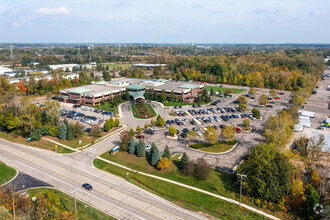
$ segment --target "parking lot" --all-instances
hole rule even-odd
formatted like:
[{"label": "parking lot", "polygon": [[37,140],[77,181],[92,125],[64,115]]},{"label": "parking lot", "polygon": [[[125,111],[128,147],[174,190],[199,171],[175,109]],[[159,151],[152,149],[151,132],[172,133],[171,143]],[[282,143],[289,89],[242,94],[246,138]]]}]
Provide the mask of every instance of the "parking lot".
[{"label": "parking lot", "polygon": [[[158,147],[162,150],[168,145],[172,153],[180,153],[187,152],[188,156],[194,160],[201,157],[204,158],[213,166],[228,172],[232,172],[235,166],[241,161],[242,157],[248,153],[252,146],[263,140],[262,134],[265,122],[270,115],[275,115],[280,111],[289,106],[290,92],[283,92],[282,95],[279,94],[280,99],[276,99],[270,100],[272,107],[273,108],[259,108],[263,120],[252,119],[249,115],[252,113],[250,112],[237,111],[237,104],[233,104],[240,94],[236,94],[229,98],[224,98],[214,97],[213,100],[220,100],[220,102],[215,105],[211,105],[207,106],[203,105],[199,107],[185,106],[181,108],[175,108],[165,109],[162,115],[165,119],[165,121],[174,120],[172,124],[180,131],[178,140],[166,138],[169,129],[160,129],[152,134],[144,134],[146,144],[156,143]],[[248,117],[250,120],[250,126],[253,130],[249,133],[243,132],[239,133],[235,133],[235,139],[239,141],[239,145],[232,151],[228,153],[220,155],[192,150],[186,147],[189,142],[188,138],[182,138],[180,135],[185,128],[189,130],[195,128],[198,132],[203,132],[203,128],[209,126],[216,126],[219,136],[220,134],[221,126],[231,125],[242,128],[244,118]],[[269,90],[263,89],[256,89],[257,93],[258,94],[254,95],[255,99],[248,99],[247,106],[249,110],[250,110],[258,106],[258,100],[261,94],[265,94],[268,95]],[[184,116],[170,116],[169,114],[176,111],[188,112],[188,114]],[[206,113],[192,115],[190,112],[194,110],[204,112]],[[201,118],[205,116],[205,120],[196,120],[197,117]],[[190,123],[193,118],[196,122],[196,124]],[[200,135],[200,140],[203,141],[204,137]],[[228,117],[227,121],[220,117]],[[180,123],[175,122],[175,119],[180,120]],[[242,94],[247,94],[249,90],[247,90]],[[141,122],[140,126],[143,127],[144,122]],[[216,110],[219,108],[224,110],[222,111]],[[214,119],[215,115],[218,120]],[[245,117],[241,117],[244,113]],[[235,109],[233,113],[232,109]],[[211,110],[212,107],[214,111]]]}]

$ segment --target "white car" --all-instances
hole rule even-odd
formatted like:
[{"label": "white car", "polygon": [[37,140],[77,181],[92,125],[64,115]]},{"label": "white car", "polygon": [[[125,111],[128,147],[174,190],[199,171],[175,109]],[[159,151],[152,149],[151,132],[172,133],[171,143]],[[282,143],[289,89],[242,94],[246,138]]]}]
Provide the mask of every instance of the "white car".
[{"label": "white car", "polygon": [[150,128],[150,130],[157,131],[159,129],[157,127],[154,127]]},{"label": "white car", "polygon": [[200,136],[202,136],[202,132],[198,131],[196,133]]},{"label": "white car", "polygon": [[151,149],[151,145],[147,145],[146,148],[147,152],[148,151]]}]

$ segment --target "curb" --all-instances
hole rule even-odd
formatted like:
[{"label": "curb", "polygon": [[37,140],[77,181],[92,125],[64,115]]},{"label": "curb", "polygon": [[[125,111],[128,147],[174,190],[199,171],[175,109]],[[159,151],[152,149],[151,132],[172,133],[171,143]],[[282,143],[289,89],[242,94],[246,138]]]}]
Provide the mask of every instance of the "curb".
[{"label": "curb", "polygon": [[187,143],[185,146],[185,147],[189,149],[190,150],[191,150],[202,153],[207,154],[217,155],[221,155],[229,153],[234,150],[239,143],[238,141],[230,150],[223,152],[219,153],[215,153],[203,151],[196,149],[190,148]]},{"label": "curb", "polygon": [[[16,173],[16,174],[13,178],[6,182],[1,185],[2,186],[3,186],[11,182],[18,176],[19,172],[16,168],[10,167],[14,169],[15,169]],[[5,165],[9,167],[6,162],[2,161]]]}]

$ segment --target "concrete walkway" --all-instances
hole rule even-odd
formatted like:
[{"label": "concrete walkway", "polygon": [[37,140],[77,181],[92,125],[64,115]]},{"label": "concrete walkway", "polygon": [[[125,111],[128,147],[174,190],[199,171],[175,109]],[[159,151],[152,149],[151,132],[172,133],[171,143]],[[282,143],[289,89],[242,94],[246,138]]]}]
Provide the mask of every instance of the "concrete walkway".
[{"label": "concrete walkway", "polygon": [[[156,179],[168,182],[174,184],[193,190],[212,196],[223,200],[234,204],[239,205],[239,202],[235,200],[225,197],[206,191],[201,189],[184,184],[174,181],[164,178],[146,173],[138,171],[108,160],[100,157],[96,157],[96,158],[108,163],[136,173]],[[266,217],[270,219],[276,220],[280,220],[280,219],[276,217],[271,215],[252,207],[245,204],[241,204],[241,206],[253,212],[257,213]]]},{"label": "concrete walkway", "polygon": [[58,145],[63,147],[74,151],[77,152],[78,150],[74,148],[68,146],[55,141],[54,140],[43,137],[42,138],[42,139],[52,142]]}]

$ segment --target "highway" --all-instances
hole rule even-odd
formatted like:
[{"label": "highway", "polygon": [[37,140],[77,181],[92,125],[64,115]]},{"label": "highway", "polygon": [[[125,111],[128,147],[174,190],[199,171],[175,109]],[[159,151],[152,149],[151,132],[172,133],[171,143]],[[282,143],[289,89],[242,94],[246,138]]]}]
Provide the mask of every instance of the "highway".
[{"label": "highway", "polygon": [[[206,217],[196,213],[187,210],[138,187],[123,179],[103,171],[97,169],[86,163],[86,160],[83,162],[72,157],[58,154],[48,151],[10,142],[0,138],[0,159],[18,170],[47,183],[54,186],[54,188],[71,195],[75,194],[78,199],[118,219],[192,219],[206,219]],[[91,191],[84,190],[81,186],[85,182],[89,183],[95,188]],[[76,154],[85,154],[88,152],[84,151]]]}]

